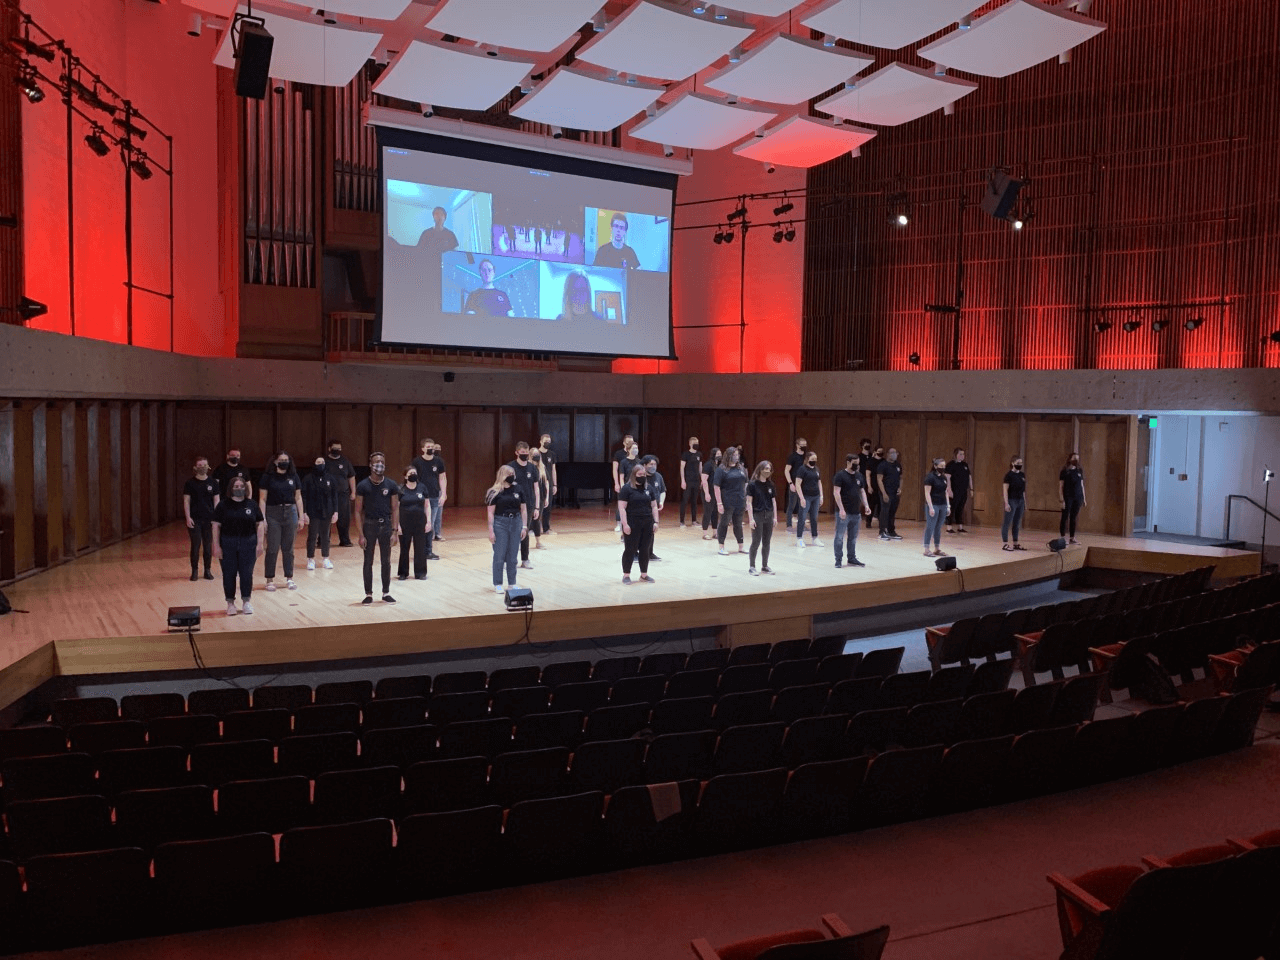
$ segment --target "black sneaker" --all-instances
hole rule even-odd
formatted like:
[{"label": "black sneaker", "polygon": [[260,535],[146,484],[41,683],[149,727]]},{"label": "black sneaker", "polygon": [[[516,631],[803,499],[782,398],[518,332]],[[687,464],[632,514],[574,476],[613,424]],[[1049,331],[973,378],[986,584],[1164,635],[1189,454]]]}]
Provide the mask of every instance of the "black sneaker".
[{"label": "black sneaker", "polygon": [[203,579],[208,580],[214,580],[215,576],[209,571],[206,571],[203,576]]},{"label": "black sneaker", "polygon": [[373,599],[372,596],[366,596],[362,601],[362,605],[369,605],[373,603]]},{"label": "black sneaker", "polygon": [[842,568],[843,564],[841,560],[836,560],[834,564],[835,568]]},{"label": "black sneaker", "polygon": [[197,573],[193,571],[189,579],[193,582],[198,581],[199,577]]},{"label": "black sneaker", "polygon": [[650,554],[649,559],[651,561],[660,561],[662,558],[654,554]]},{"label": "black sneaker", "polygon": [[397,580],[401,581],[405,581],[409,578],[407,574],[405,575],[399,575],[397,576]]},{"label": "black sneaker", "polygon": [[427,560],[440,560],[441,558],[440,556],[434,553],[427,554]]},{"label": "black sneaker", "polygon": [[878,539],[882,541],[888,541],[892,538],[886,534],[880,534]]},{"label": "black sneaker", "polygon": [[381,600],[385,603],[396,603],[395,599],[389,594],[384,594]]},{"label": "black sneaker", "polygon": [[857,567],[866,567],[865,563],[855,559],[850,561],[849,560],[849,565]]},{"label": "black sneaker", "polygon": [[890,535],[889,539],[897,541],[903,539],[903,537],[895,533]]},{"label": "black sneaker", "polygon": [[428,576],[425,574],[416,577],[417,580],[424,581],[428,579]]}]

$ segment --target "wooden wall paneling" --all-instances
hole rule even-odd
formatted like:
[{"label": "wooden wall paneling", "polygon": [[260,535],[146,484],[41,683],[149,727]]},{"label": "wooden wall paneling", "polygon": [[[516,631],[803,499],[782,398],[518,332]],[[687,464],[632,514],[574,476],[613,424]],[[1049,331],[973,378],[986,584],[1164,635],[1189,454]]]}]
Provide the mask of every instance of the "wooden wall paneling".
[{"label": "wooden wall paneling", "polygon": [[725,448],[731,445],[739,446],[743,455],[742,459],[744,463],[750,461],[753,465],[758,456],[758,451],[752,450],[750,446],[752,439],[752,421],[749,413],[733,412],[719,414],[719,431],[723,440],[720,445]]},{"label": "wooden wall paneling", "polygon": [[[532,409],[502,408],[499,417],[498,457],[502,458],[500,462],[509,462],[515,458],[515,445],[522,441],[528,443],[532,449],[538,443],[536,419],[536,411]],[[495,470],[500,463],[496,462],[492,465]]]},{"label": "wooden wall paneling", "polygon": [[585,410],[575,410],[573,414],[572,443],[571,454],[568,460],[576,462],[607,461],[614,451],[620,448],[621,434],[616,439],[607,435],[607,416],[604,412]]},{"label": "wooden wall paneling", "polygon": [[493,484],[497,467],[511,458],[502,459],[497,448],[497,411],[490,409],[467,409],[458,414],[459,449],[455,464],[449,464],[450,483],[449,501],[460,506],[483,506],[485,490]]},{"label": "wooden wall paneling", "polygon": [[1138,449],[1139,435],[1137,417],[1132,415],[1125,418],[1126,431],[1124,497],[1123,517],[1120,534],[1130,536],[1134,530],[1137,485],[1140,481],[1140,474],[1138,464]]},{"label": "wooden wall paneling", "polygon": [[372,409],[373,433],[372,441],[374,449],[383,451],[387,459],[388,475],[398,483],[402,482],[404,470],[419,452],[415,435],[414,408],[406,406],[377,405]]},{"label": "wooden wall paneling", "polygon": [[77,438],[78,430],[77,405],[73,402],[66,402],[59,405],[61,454],[60,459],[60,501],[62,538],[61,555],[64,560],[73,559],[77,554],[77,530],[80,525],[77,519],[77,508],[83,499],[84,475],[77,472]]},{"label": "wooden wall paneling", "polygon": [[950,461],[956,447],[966,447],[969,443],[970,425],[968,417],[950,415],[925,418],[925,443],[926,459],[921,465],[921,473],[931,467],[931,460],[938,456]]},{"label": "wooden wall paneling", "polygon": [[[457,427],[457,412],[452,408],[429,407],[417,407],[414,416],[415,426],[414,447],[415,453],[420,453],[420,442],[424,439],[431,439],[441,446],[441,457],[445,460],[447,474],[452,475],[452,469],[450,465],[456,463],[463,452],[459,446]],[[452,498],[451,488],[447,497]]]},{"label": "wooden wall paneling", "polygon": [[121,461],[126,465],[127,489],[122,491],[122,533],[129,536],[142,530],[142,498],[147,492],[144,478],[142,440],[142,402],[134,401],[122,407],[122,443],[126,444],[128,451],[127,458]]},{"label": "wooden wall paneling", "polygon": [[280,448],[288,452],[300,473],[304,475],[318,456],[324,456],[326,451],[324,443],[322,410],[316,407],[283,405],[278,408],[276,415],[276,441]]},{"label": "wooden wall paneling", "polygon": [[[170,519],[182,516],[181,504],[182,488],[188,478],[192,476],[195,460],[202,456],[208,459],[211,470],[224,463],[230,444],[224,440],[224,404],[186,404],[173,406],[171,416],[173,425],[174,441],[169,472],[170,482],[164,505]],[[254,466],[242,449],[245,465]]]},{"label": "wooden wall paneling", "polygon": [[123,477],[122,472],[126,461],[122,460],[122,453],[126,452],[123,437],[121,404],[113,402],[98,405],[99,434],[98,451],[99,485],[101,494],[100,533],[102,542],[109,543],[121,539],[123,526],[122,513]]},{"label": "wooden wall paneling", "polygon": [[232,403],[229,410],[230,421],[228,447],[238,447],[242,455],[242,463],[254,471],[264,470],[268,462],[277,452],[276,443],[275,404],[242,404]]},{"label": "wooden wall paneling", "polygon": [[573,449],[571,436],[572,416],[569,410],[549,410],[541,409],[537,412],[536,423],[537,437],[530,437],[530,443],[538,443],[542,433],[551,434],[551,449],[557,462],[570,460],[569,452]]},{"label": "wooden wall paneling", "polygon": [[97,548],[101,543],[101,506],[100,461],[99,452],[101,419],[97,401],[83,402],[77,401],[77,440],[76,463],[77,475],[83,479],[83,487],[78,487],[77,518],[77,552]]},{"label": "wooden wall paneling", "polygon": [[368,405],[352,404],[336,404],[326,406],[326,427],[328,434],[324,439],[326,446],[332,440],[337,440],[342,443],[344,455],[357,467],[366,466],[369,455],[373,450],[370,444],[370,413]]},{"label": "wooden wall paneling", "polygon": [[1009,469],[1009,459],[1018,452],[1019,424],[1017,418],[994,418],[978,417],[975,424],[975,437],[970,455],[973,487],[971,498],[972,524],[999,527],[1003,521],[1002,482]]},{"label": "wooden wall paneling", "polygon": [[880,424],[880,439],[885,448],[886,459],[890,448],[897,448],[902,467],[902,495],[897,515],[899,519],[920,520],[923,511],[922,482],[925,468],[921,462],[920,448],[924,433],[921,420],[916,417],[895,415],[882,417]]},{"label": "wooden wall paneling", "polygon": [[864,438],[873,438],[873,422],[870,414],[850,415],[838,415],[836,419],[836,445],[835,454],[837,462],[833,465],[833,469],[843,469],[845,456],[850,453],[860,453],[860,441]]},{"label": "wooden wall paneling", "polygon": [[[786,488],[783,467],[787,457],[793,449],[793,417],[789,415],[762,413],[756,417],[756,449],[755,460],[749,465],[752,471],[761,460],[769,460],[773,466],[773,477],[777,491],[780,522],[785,526],[785,520],[782,516],[787,504]],[[702,449],[704,456],[708,448],[704,442]]]},{"label": "wooden wall paneling", "polygon": [[159,459],[159,438],[158,421],[163,417],[163,404],[147,403],[143,404],[140,436],[142,444],[142,453],[141,462],[143,466],[144,492],[142,499],[142,529],[150,529],[160,523],[158,511],[161,477],[168,473],[167,462]]},{"label": "wooden wall paneling", "polygon": [[[830,485],[835,469],[843,469],[843,457],[838,468],[835,463],[836,439],[836,416],[828,414],[811,414],[797,417],[795,421],[793,443],[785,449],[787,455],[794,451],[794,440],[802,437],[808,441],[808,450],[818,455],[818,470],[821,476],[823,488],[823,514],[833,511],[833,501],[830,494]],[[782,477],[786,456],[782,457],[782,464],[777,465],[777,474]],[[785,501],[781,504],[785,510]]]},{"label": "wooden wall paneling", "polygon": [[[54,452],[52,464],[50,453],[49,420],[51,416],[48,404],[41,403],[33,408],[32,425],[32,468],[33,484],[31,503],[33,530],[33,549],[34,567],[45,568],[51,565],[50,554],[57,542],[57,532],[51,529],[51,522],[58,523],[57,490],[51,489],[50,476],[58,474],[57,461],[60,449]],[[60,423],[59,419],[53,428],[57,432]]]},{"label": "wooden wall paneling", "polygon": [[1128,535],[1133,531],[1125,529],[1125,496],[1121,495],[1126,482],[1129,434],[1127,418],[1087,418],[1079,421],[1081,466],[1084,472],[1087,504],[1081,511],[1078,523],[1078,530],[1122,536]]},{"label": "wooden wall paneling", "polygon": [[1072,448],[1074,430],[1070,419],[1026,417],[1025,422],[1027,445],[1024,453],[1028,484],[1026,526],[1034,529],[1057,530],[1061,512],[1058,496],[1058,476]]},{"label": "wooden wall paneling", "polygon": [[680,415],[678,411],[661,410],[650,413],[646,419],[646,446],[642,448],[642,455],[653,454],[659,458],[658,470],[662,475],[668,490],[668,502],[678,507],[680,470],[680,454],[685,448],[680,437]]},{"label": "wooden wall paneling", "polygon": [[159,513],[162,523],[172,522],[178,515],[177,504],[178,494],[175,485],[175,472],[172,468],[176,447],[176,403],[166,402],[161,406],[162,416],[159,426],[160,447],[162,451],[161,460],[167,467],[162,474],[162,483],[159,502]]},{"label": "wooden wall paneling", "polygon": [[683,412],[682,425],[681,450],[686,448],[689,437],[696,436],[700,442],[700,450],[705,461],[713,447],[724,447],[721,438],[717,435],[716,416],[714,411],[697,410]]},{"label": "wooden wall paneling", "polygon": [[623,411],[611,410],[608,414],[608,418],[606,442],[607,457],[612,455],[614,451],[621,449],[621,444],[625,435],[631,434],[643,450],[645,446],[645,438],[643,434],[643,423],[641,414],[637,411]]}]

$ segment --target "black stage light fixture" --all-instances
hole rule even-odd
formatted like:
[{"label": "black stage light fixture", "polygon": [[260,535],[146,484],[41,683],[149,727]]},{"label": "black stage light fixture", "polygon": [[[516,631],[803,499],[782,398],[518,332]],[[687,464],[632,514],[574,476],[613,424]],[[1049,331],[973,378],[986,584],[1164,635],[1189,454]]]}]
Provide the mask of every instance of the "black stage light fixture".
[{"label": "black stage light fixture", "polygon": [[147,164],[145,155],[140,155],[129,161],[129,167],[141,180],[145,181],[152,178],[153,172]]},{"label": "black stage light fixture", "polygon": [[1060,537],[1053,540],[1049,541],[1047,545],[1050,550],[1056,553],[1064,550],[1067,546],[1067,539]]},{"label": "black stage light fixture", "polygon": [[784,239],[788,242],[794,242],[796,235],[796,231],[793,224],[789,224],[784,234]]},{"label": "black stage light fixture", "polygon": [[128,120],[123,118],[115,118],[112,122],[114,126],[118,127],[126,133],[131,138],[140,140],[144,140],[147,136],[147,131]]},{"label": "black stage light fixture", "polygon": [[24,295],[20,300],[17,309],[18,314],[25,322],[43,315],[47,314],[49,306]]},{"label": "black stage light fixture", "polygon": [[1187,320],[1184,324],[1184,328],[1188,331],[1193,331],[1199,328],[1204,322],[1204,317],[1194,317]]},{"label": "black stage light fixture", "polygon": [[718,227],[712,241],[719,246],[724,243],[724,231]]},{"label": "black stage light fixture", "polygon": [[914,351],[908,355],[908,362],[914,366],[919,366],[921,359],[920,354]]},{"label": "black stage light fixture", "polygon": [[1122,328],[1126,333],[1131,333],[1141,328],[1143,322],[1136,320],[1131,320],[1122,324]]},{"label": "black stage light fixture", "polygon": [[1271,342],[1280,344],[1280,330],[1272,332],[1269,336]]},{"label": "black stage light fixture", "polygon": [[779,224],[775,230],[772,238],[774,242],[779,244],[783,242],[785,233]]},{"label": "black stage light fixture", "polygon": [[889,223],[901,228],[908,225],[910,221],[907,193],[899,192],[889,196]]},{"label": "black stage light fixture", "polygon": [[86,144],[97,156],[102,157],[106,156],[110,152],[110,148],[103,136],[103,131],[101,127],[95,125],[92,130],[84,139]]},{"label": "black stage light fixture", "polygon": [[508,611],[533,611],[533,595],[531,590],[525,587],[507,586],[505,590],[505,606]]},{"label": "black stage light fixture", "polygon": [[237,13],[232,24],[235,63],[234,70],[234,82],[237,96],[250,99],[264,99],[270,79],[270,69],[274,40],[273,35],[267,30],[264,19]]},{"label": "black stage light fixture", "polygon": [[97,87],[90,88],[77,78],[63,75],[62,81],[70,91],[75,93],[85,104],[106,114],[114,117],[118,110],[116,106],[104,100],[99,93]]},{"label": "black stage light fixture", "polygon": [[980,203],[981,209],[989,215],[998,220],[1007,220],[1014,207],[1019,193],[1026,184],[1025,181],[1015,179],[1003,170],[997,169],[992,172],[988,182],[986,191]]},{"label": "black stage light fixture", "polygon": [[1098,333],[1103,333],[1111,329],[1113,325],[1110,321],[1101,320],[1094,322],[1093,327],[1094,331]]},{"label": "black stage light fixture", "polygon": [[734,239],[735,235],[734,230],[729,229],[724,232],[724,243],[732,243]]},{"label": "black stage light fixture", "polygon": [[27,55],[39,58],[52,63],[55,58],[55,53],[52,47],[40,45],[31,40],[29,36],[15,36],[10,38],[10,43]]},{"label": "black stage light fixture", "polygon": [[957,568],[957,561],[955,557],[948,556],[938,558],[934,561],[937,571],[942,572],[953,570]]},{"label": "black stage light fixture", "polygon": [[782,204],[777,207],[775,207],[773,212],[775,216],[781,216],[790,212],[794,209],[794,205],[788,199],[784,197]]},{"label": "black stage light fixture", "polygon": [[35,70],[27,64],[22,68],[14,79],[16,84],[22,91],[30,103],[35,104],[44,100],[45,94],[37,82]]},{"label": "black stage light fixture", "polygon": [[1153,321],[1151,330],[1157,333],[1161,332],[1169,325],[1169,321],[1165,319],[1160,319]]},{"label": "black stage light fixture", "polygon": [[727,215],[726,219],[731,221],[744,219],[748,212],[744,204],[741,201],[738,207]]}]

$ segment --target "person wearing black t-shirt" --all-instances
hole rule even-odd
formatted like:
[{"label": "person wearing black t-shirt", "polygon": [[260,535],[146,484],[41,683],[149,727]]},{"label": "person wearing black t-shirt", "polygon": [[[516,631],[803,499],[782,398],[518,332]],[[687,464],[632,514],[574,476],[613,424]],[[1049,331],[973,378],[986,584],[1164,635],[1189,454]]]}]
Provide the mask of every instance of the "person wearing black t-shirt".
[{"label": "person wearing black t-shirt", "polygon": [[625,242],[629,223],[624,213],[614,212],[611,219],[611,242],[598,247],[592,266],[628,269],[638,269],[640,265],[638,254]]},{"label": "person wearing black t-shirt", "polygon": [[[614,452],[611,458],[611,467],[613,482],[613,493],[615,497],[622,484],[626,482],[626,478],[629,474],[620,471],[624,470],[624,462],[631,457],[630,451],[634,444],[634,438],[631,434],[623,437],[621,449]],[[615,526],[615,532],[621,532],[621,522]]]},{"label": "person wearing black t-shirt", "polygon": [[541,456],[543,467],[547,474],[549,482],[549,493],[542,506],[540,518],[541,530],[543,534],[554,535],[555,531],[551,530],[551,513],[554,499],[558,493],[558,476],[556,468],[556,457],[552,448],[552,438],[550,434],[541,434],[538,450]]},{"label": "person wearing black t-shirt", "polygon": [[880,464],[884,462],[884,448],[877,445],[860,458],[860,463],[865,480],[868,502],[872,512],[866,519],[867,529],[871,528],[873,518],[879,523],[881,507],[881,497],[878,478]]},{"label": "person wearing black t-shirt", "polygon": [[631,584],[630,573],[633,562],[638,561],[641,581],[651,583],[655,581],[648,574],[648,567],[654,534],[659,525],[658,504],[657,498],[649,486],[645,468],[638,465],[633,469],[629,482],[623,484],[618,493],[618,514],[623,533],[624,550],[622,556],[623,584]]},{"label": "person wearing black t-shirt", "polygon": [[846,553],[849,565],[861,567],[866,565],[856,558],[856,544],[860,529],[862,516],[871,514],[866,492],[865,478],[859,454],[847,454],[845,468],[837,473],[833,479],[833,496],[836,509],[836,528],[834,541],[835,567],[841,567]]},{"label": "person wearing black t-shirt", "polygon": [[280,451],[260,480],[259,494],[260,504],[267,521],[267,539],[264,566],[265,588],[269,593],[276,590],[274,579],[277,557],[282,559],[287,589],[296,590],[296,584],[293,578],[294,546],[298,525],[307,526],[308,519],[303,507],[300,479],[287,452]]},{"label": "person wearing black t-shirt", "polygon": [[793,517],[801,511],[801,501],[795,490],[795,473],[804,463],[806,458],[807,440],[798,437],[795,442],[795,449],[787,458],[784,464],[784,477],[787,487],[787,501],[785,514],[787,531],[793,530]]},{"label": "person wearing black t-shirt", "polygon": [[483,285],[470,293],[464,307],[464,313],[500,317],[509,317],[514,315],[511,301],[506,293],[493,287],[496,269],[490,260],[484,259],[479,262],[478,268]]},{"label": "person wearing black t-shirt", "polygon": [[[641,458],[641,464],[645,470],[647,486],[656,503],[659,517],[665,506],[667,490],[664,478],[657,470],[659,459],[656,455],[650,454]],[[653,542],[651,538],[649,558],[650,561],[659,561],[662,559],[652,551]]]},{"label": "person wearing black t-shirt", "polygon": [[[1004,476],[1002,487],[1004,514],[1001,533],[1004,550],[1026,550],[1018,541],[1020,528],[1025,510],[1026,478],[1024,472],[1024,462],[1022,457],[1018,456],[1011,459],[1011,470]],[[1009,542],[1012,531],[1012,544]]]},{"label": "person wearing black t-shirt", "polygon": [[747,553],[744,544],[743,519],[746,507],[746,487],[749,477],[739,460],[739,453],[736,447],[729,447],[725,452],[722,464],[715,470],[712,480],[717,506],[720,517],[717,529],[717,538],[719,542],[718,554],[727,555],[725,541],[731,521],[739,553]]},{"label": "person wearing black t-shirt", "polygon": [[355,469],[350,460],[344,456],[341,441],[334,439],[329,442],[326,466],[329,473],[338,481],[339,487],[338,505],[336,526],[340,547],[352,547],[350,536],[350,520],[352,507],[356,494]]},{"label": "person wearing black t-shirt", "polygon": [[241,449],[234,447],[228,450],[225,462],[213,470],[212,475],[217,487],[217,491],[220,497],[224,498],[229,495],[229,484],[233,478],[238,477],[246,481],[247,496],[253,498],[253,488],[248,469],[242,464]]},{"label": "person wearing black t-shirt", "polygon": [[434,542],[443,538],[439,536],[442,510],[443,505],[447,499],[447,470],[445,462],[438,452],[438,446],[432,438],[424,438],[420,445],[421,454],[413,459],[410,465],[417,470],[419,481],[426,490],[430,513],[426,531],[425,557],[429,560],[441,559],[434,550]]},{"label": "person wearing black t-shirt", "polygon": [[1069,543],[1077,544],[1076,535],[1077,519],[1081,508],[1086,505],[1084,477],[1080,464],[1080,458],[1078,453],[1073,452],[1060,472],[1059,481],[1059,495],[1061,511],[1060,526],[1060,536],[1069,536]]},{"label": "person wearing black t-shirt", "polygon": [[[528,509],[528,523],[530,527],[540,521],[540,504],[538,484],[538,471],[530,461],[530,449],[527,442],[521,441],[515,447],[516,459],[507,464],[512,470]],[[523,536],[520,541],[521,568],[532,570],[533,566],[529,560],[529,536]]]},{"label": "person wearing black t-shirt", "polygon": [[[934,458],[932,465],[932,470],[924,476],[923,487],[926,510],[926,521],[923,544],[925,556],[941,557],[946,555],[940,548],[940,532],[950,510],[950,480],[945,470],[946,462],[944,458]],[[931,538],[933,542],[933,550],[928,549]]]},{"label": "person wearing black t-shirt", "polygon": [[[418,249],[430,255],[435,257],[435,267],[439,267],[439,255],[444,252],[456,249],[458,245],[458,240],[456,234],[446,226],[447,212],[443,207],[437,206],[432,211],[434,226],[422,231],[416,243]],[[432,306],[438,308],[439,304],[435,302]]]},{"label": "person wearing black t-shirt", "polygon": [[699,451],[699,441],[696,436],[689,438],[687,450],[681,454],[681,480],[680,527],[685,528],[686,507],[688,507],[690,523],[697,523],[702,460]]},{"label": "person wearing black t-shirt", "polygon": [[750,523],[752,538],[749,554],[749,575],[757,576],[756,559],[758,549],[761,557],[761,572],[772,575],[774,571],[769,567],[769,558],[772,532],[776,524],[777,505],[776,500],[776,487],[772,479],[772,463],[766,460],[757,465],[747,486],[747,495],[751,512]]},{"label": "person wearing black t-shirt", "polygon": [[213,549],[212,529],[211,525],[215,508],[220,499],[219,487],[209,473],[209,464],[207,458],[199,456],[194,465],[194,476],[185,482],[183,490],[183,500],[184,514],[190,540],[190,552],[191,580],[196,581],[199,576],[198,562],[203,554],[204,578],[210,580],[214,579],[210,569]]},{"label": "person wearing black t-shirt", "polygon": [[383,602],[395,603],[390,593],[391,568],[390,557],[392,536],[402,534],[399,522],[399,489],[395,483],[386,477],[386,462],[384,454],[375,451],[370,457],[370,475],[356,486],[355,514],[356,526],[360,532],[359,543],[364,551],[363,575],[365,591],[364,604],[371,604],[373,600],[372,564],[375,546],[380,553]]},{"label": "person wearing black t-shirt", "polygon": [[530,464],[536,470],[537,476],[536,480],[538,500],[540,505],[539,518],[532,526],[530,532],[533,538],[533,549],[546,549],[540,540],[543,533],[542,525],[547,515],[547,506],[551,493],[551,485],[550,478],[546,470],[542,453],[538,448],[530,449]]},{"label": "person wearing black t-shirt", "polygon": [[810,528],[812,546],[824,545],[817,535],[817,517],[823,503],[823,491],[819,472],[817,468],[817,454],[811,452],[806,455],[805,463],[793,472],[793,487],[800,502],[800,507],[796,528],[796,547],[804,547],[804,531],[806,519]]},{"label": "person wearing black t-shirt", "polygon": [[715,472],[719,467],[722,461],[722,453],[719,447],[712,447],[709,458],[702,468],[700,487],[704,504],[702,520],[703,535],[701,539],[708,540],[715,538],[715,533],[711,531],[712,527],[718,528],[719,514],[711,487]]},{"label": "person wearing black t-shirt", "polygon": [[398,579],[403,582],[408,578],[410,566],[410,553],[412,553],[414,575],[417,580],[428,579],[427,548],[430,526],[430,508],[428,491],[416,467],[410,466],[405,472],[403,485],[400,489],[399,503],[400,513],[399,517],[401,532],[399,539]]},{"label": "person wearing black t-shirt", "polygon": [[890,448],[885,459],[877,466],[876,482],[879,489],[881,503],[879,536],[880,540],[902,540],[896,530],[896,515],[900,501],[902,466],[898,461],[898,451],[894,448]]},{"label": "person wearing black t-shirt", "polygon": [[520,542],[526,538],[530,519],[527,501],[516,480],[515,472],[511,466],[503,465],[498,469],[494,484],[486,492],[485,499],[487,510],[489,540],[493,547],[492,576],[494,593],[503,593],[503,571],[505,567],[508,587],[517,588],[517,560]]},{"label": "person wearing black t-shirt", "polygon": [[953,459],[947,463],[945,471],[950,480],[952,500],[946,530],[949,534],[953,532],[952,525],[953,521],[960,534],[968,533],[964,526],[964,509],[968,500],[971,483],[971,470],[966,458],[966,451],[958,446],[953,453]]},{"label": "person wearing black t-shirt", "polygon": [[329,558],[330,548],[329,534],[331,525],[337,519],[337,503],[340,496],[345,496],[345,489],[341,489],[335,477],[329,474],[324,457],[317,457],[309,475],[302,479],[302,498],[305,514],[308,519],[307,532],[307,570],[315,570],[315,552],[318,544],[322,553],[324,569],[333,569],[333,564]]},{"label": "person wearing black t-shirt", "polygon": [[214,556],[220,560],[228,616],[236,616],[235,599],[237,578],[239,582],[243,614],[251,615],[252,576],[256,558],[264,553],[266,523],[258,504],[249,498],[249,485],[247,480],[236,476],[230,481],[227,497],[220,500],[214,511],[212,529]]}]

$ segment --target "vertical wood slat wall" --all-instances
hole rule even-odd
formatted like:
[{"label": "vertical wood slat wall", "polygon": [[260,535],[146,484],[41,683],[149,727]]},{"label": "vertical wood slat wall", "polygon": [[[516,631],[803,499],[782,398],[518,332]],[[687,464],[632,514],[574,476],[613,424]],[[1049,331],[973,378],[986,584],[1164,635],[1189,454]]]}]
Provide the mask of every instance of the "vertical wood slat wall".
[{"label": "vertical wood slat wall", "polygon": [[380,168],[375,129],[364,123],[364,107],[373,100],[371,69],[361,69],[346,87],[334,88],[326,102],[331,104],[333,131],[332,158],[332,195],[334,208],[369,213],[381,213]]},{"label": "vertical wood slat wall", "polygon": [[[953,319],[924,311],[925,303],[951,304],[955,297],[962,195],[971,204],[963,212],[965,292],[960,359],[964,369],[1014,369],[1279,366],[1280,348],[1266,339],[1280,319],[1280,102],[1273,64],[1280,41],[1280,6],[1235,0],[1153,4],[1130,0],[1098,0],[1089,14],[1108,23],[1108,30],[1075,50],[1069,65],[1052,61],[1002,79],[976,77],[980,88],[959,102],[953,117],[939,112],[879,133],[858,158],[844,157],[810,171],[802,369],[911,369],[908,354],[919,352],[923,369],[951,366]],[[1025,178],[1035,216],[1020,233],[977,208],[989,171],[998,164]],[[889,224],[889,196],[900,191],[908,197],[911,223],[904,229]],[[1134,334],[1120,329],[1129,319],[1143,323]],[[1113,327],[1097,334],[1092,323],[1105,318]],[[1205,321],[1193,332],[1183,326],[1194,317]],[[1155,320],[1170,321],[1164,332],[1152,332]],[[911,63],[910,49],[896,56]]]},{"label": "vertical wood slat wall", "polygon": [[[23,182],[21,106],[23,95],[14,82],[17,76],[17,61],[12,57],[0,57],[0,157],[4,158],[0,166],[0,323],[22,324],[21,316],[14,311],[24,291],[23,236],[21,227],[23,216]],[[16,34],[17,12],[7,7],[0,7],[0,36],[7,38]]]}]

